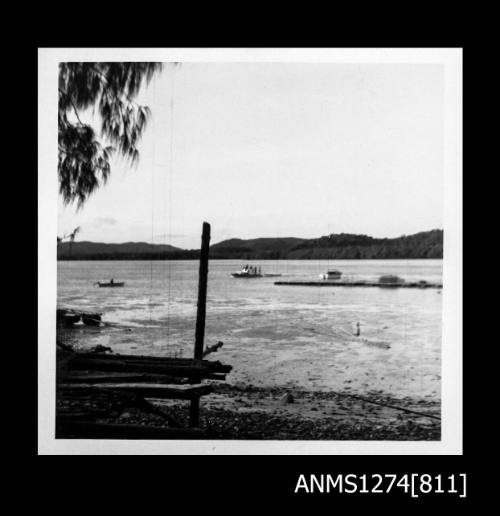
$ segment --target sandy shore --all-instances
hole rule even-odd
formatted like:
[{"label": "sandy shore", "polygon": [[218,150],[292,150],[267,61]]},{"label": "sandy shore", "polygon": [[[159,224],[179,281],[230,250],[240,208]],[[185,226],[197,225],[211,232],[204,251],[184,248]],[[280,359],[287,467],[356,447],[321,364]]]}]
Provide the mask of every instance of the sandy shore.
[{"label": "sandy shore", "polygon": [[[399,395],[395,395],[395,385],[386,385],[377,378],[389,371],[381,355],[385,350],[365,346],[361,343],[355,343],[345,352],[356,353],[356,362],[342,369],[337,363],[339,353],[333,356],[320,346],[279,349],[275,346],[258,351],[250,347],[235,349],[226,345],[212,357],[234,366],[225,383],[213,382],[214,393],[201,397],[200,425],[210,439],[346,440],[439,440],[441,435],[440,400],[427,389],[418,389],[423,383],[407,380],[400,384]],[[165,426],[165,419],[157,415],[137,410],[133,407],[123,407],[111,410],[107,407],[100,407],[108,414],[100,421],[110,423]],[[149,399],[151,403],[170,415],[183,426],[188,426],[189,402]],[[96,344],[96,339],[107,333],[98,330],[70,331],[78,348],[85,349]],[[371,371],[374,366],[384,369],[384,373]],[[89,400],[89,405],[95,409],[95,400]],[[88,339],[89,334],[94,335],[95,339]]]},{"label": "sandy shore", "polygon": [[[398,340],[389,330],[385,330],[376,338],[346,336],[339,333],[335,339],[319,338],[324,329],[321,320],[317,321],[315,327],[305,327],[297,323],[290,312],[290,321],[285,329],[268,324],[245,330],[233,330],[234,335],[226,335],[220,332],[224,346],[208,358],[232,365],[233,369],[226,379],[228,383],[234,385],[242,384],[265,388],[284,387],[294,390],[347,392],[362,395],[376,391],[395,397],[404,397],[440,402],[441,378],[439,349],[430,338],[423,344],[416,330],[407,330],[407,338],[415,342],[411,346]],[[158,340],[152,340],[147,328],[99,327],[95,328],[76,324],[75,327],[64,332],[62,340],[76,349],[84,351],[97,346],[110,347],[114,353],[159,356],[173,356],[178,349],[171,349],[165,345],[166,336],[161,331],[158,335]],[[183,337],[172,331],[171,340],[182,342],[186,338],[181,356],[185,358],[193,355],[192,332]],[[207,345],[214,345],[218,340],[206,338]]]},{"label": "sandy shore", "polygon": [[[218,385],[214,394],[203,397],[201,403],[201,425],[213,438],[228,439],[350,440],[440,440],[441,420],[386,406],[389,405],[433,416],[440,417],[440,405],[435,402],[420,400],[390,398],[379,393],[371,393],[361,399],[345,393],[302,391],[283,388],[260,388],[249,385],[244,386]],[[178,419],[187,424],[187,406],[179,402],[157,401],[156,405],[165,408]]]},{"label": "sandy shore", "polygon": [[[439,405],[434,402],[404,398],[396,399],[375,393],[365,396],[361,399],[345,393],[332,393],[291,390],[283,388],[260,388],[249,385],[245,386],[218,385],[214,393],[202,397],[200,415],[200,428],[205,431],[207,439],[288,440],[439,440],[441,429],[439,417]],[[153,426],[166,426],[166,420],[159,415],[133,407],[115,405],[110,412],[108,404],[105,408],[97,398],[81,401],[103,413],[98,422]],[[188,426],[189,403],[185,401],[156,400],[148,399],[151,403],[183,426]],[[63,400],[58,403],[58,412],[65,411]],[[75,410],[83,409],[82,405]]]}]

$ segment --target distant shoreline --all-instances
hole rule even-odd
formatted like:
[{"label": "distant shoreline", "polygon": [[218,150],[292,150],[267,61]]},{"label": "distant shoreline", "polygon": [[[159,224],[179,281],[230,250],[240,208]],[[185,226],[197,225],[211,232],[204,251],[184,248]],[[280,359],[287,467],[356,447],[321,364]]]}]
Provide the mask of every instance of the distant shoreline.
[{"label": "distant shoreline", "polygon": [[[330,260],[351,259],[356,260],[379,259],[443,259],[443,231],[438,229],[411,235],[405,235],[395,238],[374,238],[366,235],[342,234],[333,234],[313,239],[306,239],[291,237],[244,239],[229,239],[210,246],[210,259],[263,260]],[[181,249],[165,244],[152,244],[144,242],[128,242],[120,244],[112,244],[81,241],[77,242],[63,242],[57,246],[57,260],[134,260],[199,260],[199,249]]]},{"label": "distant shoreline", "polygon": [[[210,257],[210,261],[239,261],[243,260],[264,261],[325,261],[329,260],[342,261],[386,261],[402,260],[406,261],[411,260],[443,260],[443,257],[421,258],[410,257],[384,258],[238,258],[232,257],[230,258]],[[196,261],[200,258],[159,258],[155,256],[151,258],[91,258],[87,257],[71,258],[58,258],[57,262],[84,261]]]}]

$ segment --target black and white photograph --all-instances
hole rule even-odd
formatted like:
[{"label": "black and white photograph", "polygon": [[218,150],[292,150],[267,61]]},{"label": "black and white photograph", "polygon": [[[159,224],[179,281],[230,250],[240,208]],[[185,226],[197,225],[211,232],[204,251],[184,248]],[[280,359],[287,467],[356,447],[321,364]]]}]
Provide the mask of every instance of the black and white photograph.
[{"label": "black and white photograph", "polygon": [[462,445],[461,226],[461,49],[166,49],[121,49],[41,48],[38,52],[39,166],[39,322],[39,453],[72,454],[127,453],[460,454]]}]

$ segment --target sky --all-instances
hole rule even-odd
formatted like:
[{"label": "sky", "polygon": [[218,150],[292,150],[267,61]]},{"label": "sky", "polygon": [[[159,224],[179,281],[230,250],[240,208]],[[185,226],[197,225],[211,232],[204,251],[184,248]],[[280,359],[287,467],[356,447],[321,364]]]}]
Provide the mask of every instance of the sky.
[{"label": "sky", "polygon": [[78,240],[101,242],[138,241],[169,244],[183,248],[199,248],[202,222],[211,222],[213,243],[229,238],[287,237],[313,238],[332,233],[353,233],[381,237],[393,237],[443,227],[443,66],[438,64],[225,63],[183,63],[179,66],[166,64],[162,73],[140,92],[137,102],[150,106],[152,117],[139,146],[139,165],[132,167],[120,157],[112,160],[110,180],[77,211],[76,205],[64,206],[60,199],[58,209],[58,233],[61,237],[80,225]]}]

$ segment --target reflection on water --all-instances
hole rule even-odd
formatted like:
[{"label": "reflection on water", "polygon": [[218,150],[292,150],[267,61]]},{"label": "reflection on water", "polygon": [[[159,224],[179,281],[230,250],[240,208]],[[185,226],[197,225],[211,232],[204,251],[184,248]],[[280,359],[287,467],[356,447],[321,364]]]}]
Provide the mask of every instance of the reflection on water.
[{"label": "reflection on water", "polygon": [[[276,278],[235,279],[229,273],[241,269],[245,262],[229,260],[211,260],[209,267],[209,277],[206,328],[206,344],[224,341],[224,347],[211,357],[231,364],[235,368],[227,378],[234,382],[250,382],[259,385],[295,385],[309,389],[341,389],[353,392],[381,391],[400,396],[440,398],[441,296],[435,289],[392,289],[341,287],[323,288],[273,285]],[[192,356],[197,302],[198,261],[75,261],[58,263],[58,303],[63,306],[102,311],[104,320],[117,326],[100,329],[76,328],[71,334],[83,345],[105,344],[119,352],[163,355],[181,352],[185,356]],[[373,280],[384,274],[394,274],[408,280],[442,281],[442,260],[257,261],[251,265],[261,266],[263,273],[282,274],[288,279],[316,279],[329,268],[338,268],[348,278]],[[111,279],[127,282],[123,288],[98,288],[94,282]],[[361,336],[355,337],[356,322],[360,322]]]}]

